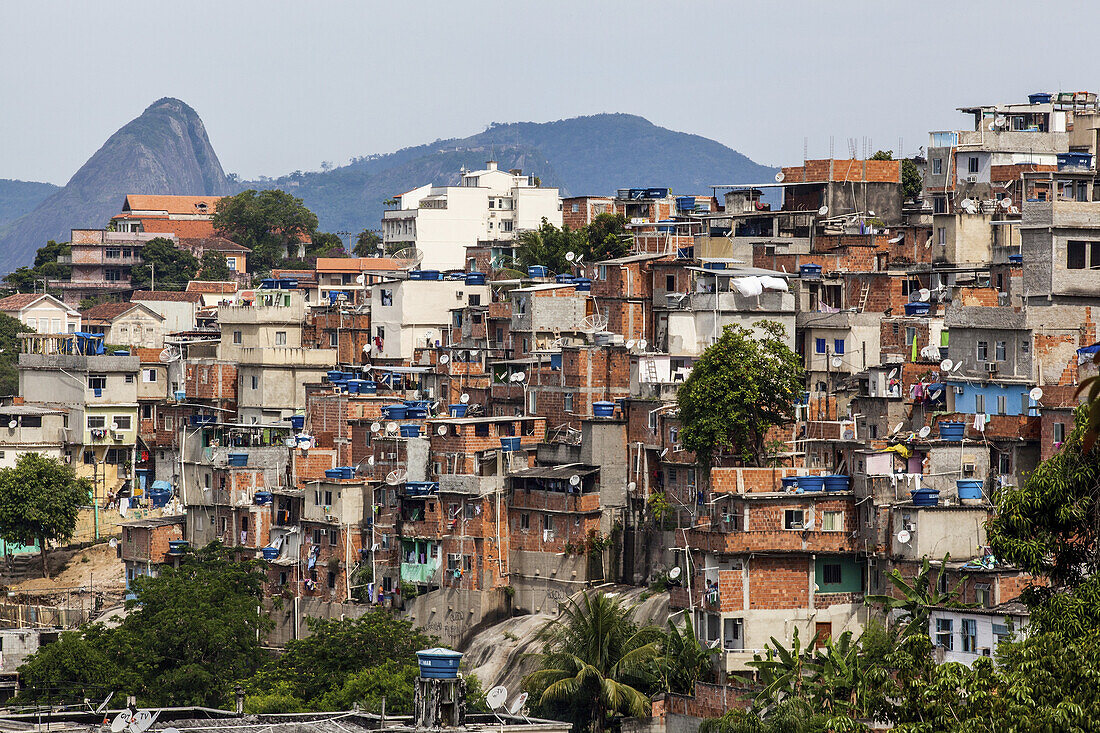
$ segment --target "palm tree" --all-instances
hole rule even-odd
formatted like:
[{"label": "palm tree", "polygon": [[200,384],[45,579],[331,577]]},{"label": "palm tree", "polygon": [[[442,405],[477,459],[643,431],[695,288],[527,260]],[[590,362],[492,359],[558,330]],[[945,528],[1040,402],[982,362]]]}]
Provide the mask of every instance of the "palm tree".
[{"label": "palm tree", "polygon": [[712,658],[720,650],[703,645],[697,638],[690,615],[685,614],[685,622],[682,628],[669,619],[668,629],[662,642],[660,653],[656,661],[662,687],[666,692],[670,692],[689,695],[693,693],[695,681],[712,678]]},{"label": "palm tree", "polygon": [[650,700],[640,688],[651,682],[653,662],[660,648],[661,632],[653,626],[638,627],[633,621],[633,609],[602,593],[586,593],[565,603],[561,616],[547,623],[539,633],[545,643],[543,652],[537,655],[539,669],[523,679],[526,688],[537,696],[540,706],[567,712],[572,715],[575,731],[591,730],[597,733],[608,729],[609,720],[617,715],[642,716],[649,714]]}]

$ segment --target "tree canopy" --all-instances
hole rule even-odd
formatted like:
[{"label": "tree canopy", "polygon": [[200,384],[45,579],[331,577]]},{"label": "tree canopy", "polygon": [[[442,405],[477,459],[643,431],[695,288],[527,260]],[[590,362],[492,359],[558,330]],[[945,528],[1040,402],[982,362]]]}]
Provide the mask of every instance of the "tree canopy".
[{"label": "tree canopy", "polygon": [[[923,178],[913,159],[901,158],[902,194],[903,199],[916,199],[923,193]],[[871,156],[869,160],[894,160],[893,150],[879,150]]]},{"label": "tree canopy", "polygon": [[353,253],[358,257],[372,257],[377,256],[378,251],[381,247],[383,241],[381,236],[372,230],[365,229],[357,235],[355,244],[353,248]]},{"label": "tree canopy", "polygon": [[34,331],[17,319],[5,314],[0,314],[0,395],[12,395],[18,393],[19,383],[17,361],[20,350],[20,343],[17,334]]},{"label": "tree canopy", "polygon": [[803,372],[800,359],[784,342],[785,331],[780,324],[768,320],[753,323],[756,333],[740,326],[726,326],[718,340],[704,351],[676,396],[682,428],[679,436],[686,450],[695,452],[700,463],[707,467],[719,452],[730,452],[746,464],[759,465],[764,456],[766,435],[771,428],[791,422],[795,416],[795,404],[803,389]]},{"label": "tree canopy", "polygon": [[577,230],[570,229],[567,224],[560,229],[544,220],[538,229],[521,232],[516,238],[516,263],[521,266],[542,265],[557,273],[573,272],[573,264],[565,257],[569,251],[582,256],[587,264],[627,255],[630,250],[630,236],[625,227],[625,218],[620,214],[603,213],[596,216],[591,223]]},{"label": "tree canopy", "polygon": [[96,624],[63,634],[58,643],[44,646],[18,669],[25,688],[19,698],[24,702],[45,699],[80,702],[84,697],[101,698],[113,690],[118,695],[135,695],[141,705],[199,705],[215,707],[228,705],[235,683],[254,674],[265,657],[258,638],[270,625],[269,619],[258,612],[262,586],[266,579],[257,560],[236,561],[225,547],[213,544],[201,550],[185,554],[178,567],[160,566],[158,577],[140,576],[133,581],[135,600],[128,602],[129,613],[115,629]]},{"label": "tree canopy", "polygon": [[34,452],[23,453],[13,467],[0,469],[0,538],[28,546],[39,544],[44,575],[48,578],[48,542],[71,539],[75,529],[80,508],[89,504],[91,488],[89,480],[77,477],[72,467],[57,460]]},{"label": "tree canopy", "polygon": [[34,263],[32,267],[23,266],[5,275],[3,279],[14,292],[29,293],[36,292],[42,280],[64,280],[70,277],[71,265],[61,263],[57,260],[62,256],[70,254],[72,246],[68,243],[59,243],[50,239],[45,245],[36,251]]},{"label": "tree canopy", "polygon": [[199,260],[188,251],[178,248],[171,240],[161,237],[156,237],[145,243],[141,250],[142,264],[136,265],[132,268],[132,284],[137,289],[149,289],[159,284],[161,289],[184,289],[189,281],[194,279],[199,269]]},{"label": "tree canopy", "polygon": [[307,255],[316,256],[315,239],[319,246],[331,249],[333,242],[325,237],[317,237],[318,217],[304,205],[302,200],[278,189],[258,191],[251,189],[219,200],[213,220],[214,226],[220,233],[251,250],[250,260],[252,272],[257,275],[268,274],[272,268],[283,266],[285,260],[297,258],[302,248]]},{"label": "tree canopy", "polygon": [[215,250],[207,250],[203,253],[198,272],[195,279],[203,281],[226,281],[231,279],[231,274],[226,257],[222,253]]}]

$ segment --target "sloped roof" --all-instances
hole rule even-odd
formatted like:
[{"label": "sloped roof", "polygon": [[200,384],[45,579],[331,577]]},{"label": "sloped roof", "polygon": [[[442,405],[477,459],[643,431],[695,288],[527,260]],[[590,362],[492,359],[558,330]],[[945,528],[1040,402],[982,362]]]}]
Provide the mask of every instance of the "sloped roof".
[{"label": "sloped roof", "polygon": [[237,292],[239,287],[236,282],[224,281],[193,281],[187,283],[186,292],[195,293],[220,294],[232,294]]},{"label": "sloped roof", "polygon": [[139,303],[127,302],[111,302],[104,303],[82,311],[82,317],[87,320],[92,321],[112,321],[133,309],[138,308],[144,310],[159,319],[163,320],[163,316],[156,313],[147,307]]},{"label": "sloped roof", "polygon": [[176,220],[159,217],[154,218],[148,217],[141,217],[144,231],[150,233],[168,233],[175,234],[180,238],[209,238],[215,236],[215,230],[212,221],[203,219],[193,220]]},{"label": "sloped roof", "polygon": [[46,297],[42,294],[31,294],[19,293],[0,299],[0,310],[5,311],[19,311],[23,309],[42,298]]},{"label": "sloped roof", "polygon": [[[140,211],[165,211],[169,214],[184,215],[192,215],[205,213],[212,216],[215,211],[215,206],[222,196],[147,195],[143,194],[128,194],[124,202],[123,212]],[[199,207],[205,204],[205,210]]]},{"label": "sloped roof", "polygon": [[135,291],[131,297],[131,301],[153,301],[202,303],[201,294],[194,292],[172,291]]},{"label": "sloped roof", "polygon": [[387,271],[402,270],[407,266],[407,262],[400,263],[392,258],[358,258],[354,257],[348,258],[335,258],[321,257],[316,260],[316,271],[321,272],[341,272],[354,271],[359,272],[375,270]]},{"label": "sloped roof", "polygon": [[252,250],[228,239],[220,236],[200,237],[196,237],[180,236],[181,245],[191,249],[214,250],[219,252],[238,253],[247,253]]}]

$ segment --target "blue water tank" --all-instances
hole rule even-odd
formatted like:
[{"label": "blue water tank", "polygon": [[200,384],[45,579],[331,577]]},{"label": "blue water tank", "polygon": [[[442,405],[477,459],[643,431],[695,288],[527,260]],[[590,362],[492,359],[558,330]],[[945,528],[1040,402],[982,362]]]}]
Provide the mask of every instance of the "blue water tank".
[{"label": "blue water tank", "polygon": [[1029,104],[1042,104],[1049,103],[1052,98],[1052,94],[1048,93],[1033,93],[1028,95]]},{"label": "blue water tank", "polygon": [[591,291],[591,279],[587,278],[575,278],[574,280],[575,290],[579,292],[587,292]]},{"label": "blue water tank", "polygon": [[465,404],[459,403],[449,404],[448,408],[450,416],[458,418],[465,417],[467,412],[468,406]]},{"label": "blue water tank", "polygon": [[806,278],[819,278],[821,275],[822,269],[821,265],[813,264],[802,264],[799,268],[800,276]]},{"label": "blue water tank", "polygon": [[781,478],[781,489],[784,491],[793,491],[798,485],[798,476],[789,476]]},{"label": "blue water tank", "polygon": [[958,479],[956,482],[959,499],[982,499],[982,493],[983,481],[976,479]]},{"label": "blue water tank", "polygon": [[615,403],[608,401],[597,401],[592,404],[594,418],[595,417],[600,417],[609,418],[614,416]]},{"label": "blue water tank", "polygon": [[904,305],[905,314],[909,316],[913,316],[928,315],[930,310],[930,304],[922,302],[911,302]]},{"label": "blue water tank", "polygon": [[910,491],[912,503],[917,506],[938,506],[939,500],[939,490],[923,488],[922,489]]},{"label": "blue water tank", "polygon": [[465,274],[465,281],[467,285],[484,285],[486,281],[486,277],[485,273],[473,271]]},{"label": "blue water tank", "polygon": [[501,445],[504,452],[513,452],[521,449],[521,438],[517,436],[506,436],[500,438]]},{"label": "blue water tank", "polygon": [[824,487],[824,477],[819,475],[797,476],[797,486],[804,491],[811,492],[815,492],[822,491]]},{"label": "blue water tank", "polygon": [[547,277],[547,267],[540,265],[530,265],[527,269],[528,276],[532,278],[543,278]]},{"label": "blue water tank", "polygon": [[556,283],[563,284],[568,284],[574,282],[574,276],[570,274],[566,273],[562,273],[555,276]]},{"label": "blue water tank", "polygon": [[241,467],[247,466],[248,460],[248,453],[229,453],[227,458],[228,466]]},{"label": "blue water tank", "polygon": [[405,419],[408,407],[403,404],[396,404],[394,405],[389,405],[382,408],[382,413],[384,418],[392,420],[396,420]]},{"label": "blue water tank", "polygon": [[275,547],[263,547],[261,550],[262,556],[264,560],[274,560],[278,557],[279,553],[279,548]]},{"label": "blue water tank", "polygon": [[1023,261],[1023,257],[1022,254],[1013,254],[1008,257],[1009,264],[1013,264],[1022,265]]},{"label": "blue water tank", "polygon": [[965,423],[953,421],[942,421],[938,423],[940,439],[951,442],[962,442],[965,432]]},{"label": "blue water tank", "polygon": [[304,428],[305,416],[303,415],[293,415],[290,419],[291,425],[293,429],[297,430],[301,430]]},{"label": "blue water tank", "polygon": [[447,649],[437,647],[416,652],[421,678],[446,679],[457,678],[461,659],[462,653]]},{"label": "blue water tank", "polygon": [[420,425],[413,423],[411,424],[400,424],[400,436],[406,438],[412,438],[420,436]]},{"label": "blue water tank", "polygon": [[826,475],[824,478],[824,491],[848,491],[850,484],[850,477],[846,475]]}]

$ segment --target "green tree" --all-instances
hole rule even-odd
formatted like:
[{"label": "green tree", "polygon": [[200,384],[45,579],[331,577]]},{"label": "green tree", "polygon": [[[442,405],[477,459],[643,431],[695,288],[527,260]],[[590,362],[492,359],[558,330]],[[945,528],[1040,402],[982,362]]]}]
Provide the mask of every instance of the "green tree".
[{"label": "green tree", "polygon": [[809,704],[802,699],[792,698],[780,703],[766,713],[766,718],[758,712],[732,708],[720,717],[704,719],[699,728],[699,733],[826,733],[827,729],[825,716],[811,708]]},{"label": "green tree", "polygon": [[215,250],[207,250],[203,253],[198,272],[195,279],[202,281],[227,281],[231,279],[231,274],[226,257],[222,253]]},{"label": "green tree", "polygon": [[936,607],[965,607],[958,601],[967,577],[961,578],[954,588],[941,591],[946,574],[949,555],[945,555],[937,573],[933,578],[931,565],[927,557],[923,558],[921,567],[916,576],[908,581],[896,568],[886,577],[901,595],[870,594],[865,597],[865,604],[882,606],[888,618],[893,611],[900,611],[896,619],[896,627],[901,638],[917,634],[927,634],[931,608]]},{"label": "green tree", "polygon": [[74,533],[80,508],[88,504],[91,487],[87,479],[78,478],[71,466],[37,453],[24,453],[13,467],[0,469],[0,538],[27,546],[39,542],[43,573],[48,579],[48,546],[50,541],[64,541],[70,539]]},{"label": "green tree", "polygon": [[61,256],[70,254],[71,248],[70,243],[59,243],[50,239],[47,244],[37,250],[33,267],[23,266],[5,275],[3,279],[15,292],[30,293],[37,292],[42,280],[65,280],[70,277],[71,265],[58,262]]},{"label": "green tree", "polygon": [[594,262],[621,257],[629,253],[632,238],[626,227],[626,221],[624,215],[605,212],[597,215],[591,222],[580,230],[585,242],[583,253],[587,262]]},{"label": "green tree", "polygon": [[347,676],[339,686],[325,693],[316,708],[323,710],[347,710],[358,704],[363,711],[377,714],[381,712],[382,700],[386,700],[386,711],[400,716],[413,713],[414,684],[419,672],[418,664],[405,661],[388,660],[379,665],[359,670]]},{"label": "green tree", "polygon": [[[923,179],[919,170],[912,159],[904,158],[901,160],[902,194],[903,199],[916,199],[923,193]],[[871,156],[869,160],[894,160],[892,150],[879,150]]]},{"label": "green tree", "polygon": [[17,364],[18,355],[21,349],[18,333],[28,333],[34,331],[20,321],[5,314],[0,314],[0,395],[13,395],[18,393],[19,383]]},{"label": "green tree", "polygon": [[188,251],[177,248],[169,239],[157,237],[145,243],[141,250],[141,256],[143,263],[132,268],[132,282],[135,289],[147,289],[159,284],[162,289],[183,289],[189,281],[194,279],[198,271],[199,265],[197,258]]},{"label": "green tree", "polygon": [[358,257],[372,257],[377,256],[377,253],[383,242],[382,237],[374,231],[365,229],[357,235],[355,244],[352,252]]},{"label": "green tree", "polygon": [[264,276],[288,257],[296,257],[300,242],[310,238],[317,231],[318,219],[299,199],[281,190],[256,191],[251,189],[219,200],[213,222],[219,233],[251,249],[250,262],[254,274]]},{"label": "green tree", "polygon": [[347,253],[344,249],[343,240],[335,233],[317,232],[312,235],[312,240],[310,244],[307,248],[307,254],[317,257],[348,257]]},{"label": "green tree", "polygon": [[539,229],[521,232],[516,239],[516,261],[519,266],[542,265],[557,273],[573,272],[573,266],[565,256],[569,252],[583,254],[588,246],[586,238],[580,230],[572,230],[567,226],[561,229],[551,224],[544,218]]},{"label": "green tree", "polygon": [[[416,630],[410,622],[397,618],[388,610],[376,609],[355,620],[309,619],[310,636],[288,642],[284,652],[248,681],[246,689],[250,696],[262,696],[279,689],[287,696],[302,701],[306,709],[323,709],[368,690],[382,690],[389,700],[412,694],[412,686],[385,688],[387,684],[406,679],[409,668],[416,668],[415,651],[431,646],[435,640]],[[384,667],[391,662],[397,666]]]},{"label": "green tree", "polygon": [[682,425],[680,436],[685,449],[695,452],[701,465],[709,467],[716,453],[730,452],[746,464],[759,465],[764,456],[767,433],[771,428],[791,422],[795,416],[795,403],[803,389],[803,372],[799,357],[784,343],[785,331],[780,324],[768,320],[753,323],[756,333],[739,326],[726,326],[717,342],[706,349],[679,390],[677,399]]},{"label": "green tree", "polygon": [[137,696],[139,704],[220,707],[229,703],[235,683],[254,674],[264,657],[259,638],[270,626],[270,620],[257,611],[266,577],[258,560],[236,561],[229,550],[215,543],[201,550],[185,554],[177,567],[162,566],[157,577],[144,576],[134,579],[135,600],[128,602],[128,614],[116,629],[94,624],[64,637],[65,643],[46,645],[28,659],[18,672],[26,685],[22,701],[41,700],[51,689],[66,693],[52,696],[53,701],[81,701],[89,688]]},{"label": "green tree", "polygon": [[698,640],[690,615],[685,614],[682,628],[669,619],[668,629],[661,642],[659,653],[655,660],[663,689],[668,692],[690,695],[694,693],[694,686],[697,681],[709,681],[713,676],[713,659],[720,651],[716,648],[709,648]]},{"label": "green tree", "polygon": [[540,709],[572,719],[574,731],[606,731],[615,716],[643,716],[649,712],[650,704],[646,691],[653,681],[652,669],[661,644],[661,632],[654,627],[638,627],[633,621],[633,609],[602,593],[587,593],[565,604],[560,617],[549,622],[540,630],[539,638],[544,642],[543,651],[536,655],[538,669],[524,678],[525,688],[534,696]]}]

